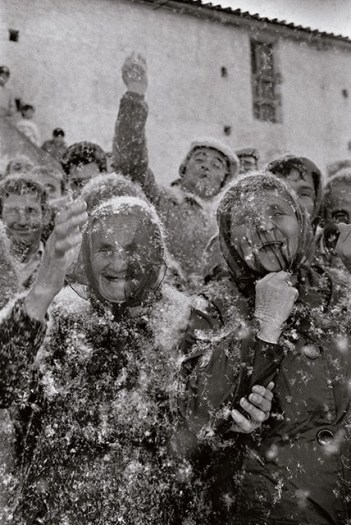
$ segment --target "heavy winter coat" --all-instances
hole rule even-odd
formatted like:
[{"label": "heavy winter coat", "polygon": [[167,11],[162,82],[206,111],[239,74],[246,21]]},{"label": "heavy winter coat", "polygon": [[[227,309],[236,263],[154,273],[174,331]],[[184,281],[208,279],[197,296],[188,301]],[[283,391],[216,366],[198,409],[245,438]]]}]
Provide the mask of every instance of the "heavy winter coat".
[{"label": "heavy winter coat", "polygon": [[[99,524],[132,523],[136,525],[179,523],[187,509],[181,500],[187,489],[186,465],[168,456],[168,446],[173,426],[172,400],[177,394],[178,343],[186,329],[191,309],[191,299],[167,284],[159,289],[162,266],[155,259],[156,255],[162,258],[162,235],[157,216],[147,203],[135,197],[120,197],[98,206],[91,214],[83,236],[82,250],[89,287],[73,285],[62,290],[51,307],[48,320],[40,323],[26,315],[21,298],[3,310],[0,325],[1,350],[0,406],[16,412],[20,496],[11,506],[18,522],[54,524]],[[123,304],[114,304],[98,298],[92,276],[89,229],[107,214],[126,213],[141,216],[141,221],[132,238],[126,273],[129,291]],[[155,247],[151,267],[147,266],[150,247]]]},{"label": "heavy winter coat", "polygon": [[[297,216],[302,227],[297,255],[291,269],[300,295],[277,344],[264,343],[256,338],[257,327],[253,317],[255,298],[254,282],[258,278],[241,259],[230,239],[230,203],[234,196],[229,193],[219,212],[222,250],[230,268],[231,277],[209,286],[207,293],[223,321],[222,333],[213,330],[212,338],[204,331],[203,338],[185,363],[188,371],[188,394],[182,407],[190,430],[228,460],[222,462],[222,469],[211,469],[215,479],[212,488],[225,523],[245,525],[284,524],[339,525],[349,523],[351,516],[350,424],[351,330],[349,315],[350,291],[345,285],[346,277],[340,273],[333,274],[309,264],[313,251],[308,249],[313,235],[297,204]],[[260,432],[244,440],[242,455],[238,458],[239,444],[237,440],[234,448],[225,438],[228,433],[228,408],[238,406],[239,398],[248,394],[254,384],[267,384],[271,379],[275,382],[273,411],[270,418]]]}]

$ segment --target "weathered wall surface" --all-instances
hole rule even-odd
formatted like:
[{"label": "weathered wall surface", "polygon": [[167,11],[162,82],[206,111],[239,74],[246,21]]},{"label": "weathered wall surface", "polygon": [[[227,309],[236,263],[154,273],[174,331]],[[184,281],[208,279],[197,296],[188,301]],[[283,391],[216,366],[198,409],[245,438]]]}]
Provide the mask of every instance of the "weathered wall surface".
[{"label": "weathered wall surface", "polygon": [[[309,156],[322,167],[335,160],[349,157],[348,144],[351,139],[351,50],[337,45],[321,51],[310,44],[275,35],[277,61],[281,75],[282,123],[274,124],[258,121],[253,117],[250,60],[250,29],[244,26],[229,26],[187,15],[124,0],[2,0],[0,28],[2,59],[11,69],[10,86],[18,97],[37,106],[36,118],[44,139],[49,137],[53,128],[59,126],[65,128],[68,143],[90,139],[110,151],[118,101],[124,91],[120,70],[125,57],[134,50],[143,53],[148,59],[149,87],[147,95],[150,111],[147,129],[151,163],[159,181],[167,183],[176,178],[178,167],[191,140],[203,136],[213,136],[236,148],[252,144],[260,149],[263,163],[280,153],[291,152]],[[20,30],[18,43],[9,42],[8,28]],[[224,135],[223,126],[232,126],[231,136]],[[228,78],[221,78],[221,66],[228,69]],[[348,90],[349,99],[342,95],[343,88]]]}]

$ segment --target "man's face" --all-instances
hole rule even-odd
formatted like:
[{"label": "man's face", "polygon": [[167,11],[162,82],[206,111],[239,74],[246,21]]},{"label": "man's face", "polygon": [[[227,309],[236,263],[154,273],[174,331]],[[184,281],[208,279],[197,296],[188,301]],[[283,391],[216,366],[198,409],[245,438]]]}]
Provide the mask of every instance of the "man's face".
[{"label": "man's face", "polygon": [[267,191],[251,195],[239,210],[233,210],[233,215],[231,239],[238,252],[251,269],[258,271],[275,272],[288,269],[298,249],[299,231],[299,225],[295,211],[287,200],[282,196],[272,191]]},{"label": "man's face", "polygon": [[14,174],[26,174],[31,173],[34,167],[32,163],[29,161],[20,160],[16,161],[13,161],[10,166],[9,175]]},{"label": "man's face", "polygon": [[183,188],[187,191],[205,199],[213,197],[218,194],[221,189],[222,185],[229,170],[229,162],[224,154],[212,148],[204,147],[199,147],[193,151],[187,162],[185,172],[181,179]]},{"label": "man's face", "polygon": [[327,222],[351,224],[351,183],[344,182],[340,181],[334,185],[330,194],[328,207],[326,211],[327,215]]},{"label": "man's face", "polygon": [[41,174],[40,177],[40,182],[45,188],[47,192],[49,205],[52,201],[62,197],[62,188],[61,181],[54,177],[48,174]]},{"label": "man's face", "polygon": [[23,118],[31,120],[33,118],[34,114],[34,110],[32,109],[28,109],[24,111],[23,112]]},{"label": "man's face", "polygon": [[0,76],[0,86],[5,86],[5,85],[8,81],[10,76],[5,73],[1,73]]},{"label": "man's face", "polygon": [[305,209],[309,216],[313,215],[315,207],[315,189],[314,184],[313,177],[311,173],[303,173],[299,170],[295,168],[292,168],[289,174],[285,177],[280,177],[286,182],[289,187],[293,189],[296,195],[301,206]]},{"label": "man's face", "polygon": [[58,146],[62,146],[64,143],[64,137],[62,135],[58,135],[58,136],[53,137],[54,143]]},{"label": "man's face", "polygon": [[43,214],[39,196],[34,193],[20,194],[22,195],[11,194],[3,198],[2,219],[6,227],[9,236],[11,240],[28,245],[39,243],[43,227]]},{"label": "man's face", "polygon": [[99,174],[99,170],[98,166],[96,162],[92,162],[84,165],[76,166],[71,166],[70,170],[69,181],[69,187],[74,194],[79,195],[83,187],[88,183],[90,179],[98,175]]},{"label": "man's face", "polygon": [[112,215],[103,218],[96,222],[92,229],[91,240],[91,263],[94,279],[97,284],[99,294],[107,301],[116,303],[120,303],[126,300],[127,271],[132,258],[135,254],[135,247],[132,243],[135,234],[138,227],[139,221],[134,217],[126,215]]},{"label": "man's face", "polygon": [[244,174],[258,169],[256,158],[252,156],[247,155],[249,156],[244,156],[240,157],[240,165],[239,174]]}]

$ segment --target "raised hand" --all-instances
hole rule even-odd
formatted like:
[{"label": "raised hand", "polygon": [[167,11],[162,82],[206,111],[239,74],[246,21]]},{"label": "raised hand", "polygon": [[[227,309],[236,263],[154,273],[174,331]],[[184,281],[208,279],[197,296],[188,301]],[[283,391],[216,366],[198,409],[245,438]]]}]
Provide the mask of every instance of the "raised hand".
[{"label": "raised hand", "polygon": [[122,79],[126,86],[128,91],[136,93],[140,95],[145,95],[148,86],[147,67],[146,59],[140,54],[133,53],[127,57],[122,67]]},{"label": "raised hand", "polygon": [[291,313],[295,302],[298,296],[298,291],[293,286],[290,280],[290,276],[287,272],[281,271],[274,273],[270,273],[256,283],[255,317],[259,322],[259,328],[258,337],[265,342],[273,343],[277,343],[281,333],[283,323],[287,320]]},{"label": "raised hand", "polygon": [[42,261],[37,274],[36,280],[29,292],[25,302],[25,308],[28,315],[37,319],[43,319],[50,304],[53,299],[63,286],[66,273],[73,261],[76,253],[79,249],[82,241],[82,235],[80,229],[84,224],[88,217],[86,211],[86,203],[82,200],[77,200],[72,202],[67,202],[66,206],[57,214],[54,229],[49,238],[46,245]]}]

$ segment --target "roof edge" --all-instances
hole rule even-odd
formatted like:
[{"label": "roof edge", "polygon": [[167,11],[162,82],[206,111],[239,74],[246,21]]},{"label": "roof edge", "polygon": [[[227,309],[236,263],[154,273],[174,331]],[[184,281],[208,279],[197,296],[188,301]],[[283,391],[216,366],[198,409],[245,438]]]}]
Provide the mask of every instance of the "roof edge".
[{"label": "roof edge", "polygon": [[130,0],[133,2],[141,3],[153,6],[155,10],[160,8],[164,8],[182,13],[199,17],[199,16],[228,25],[256,27],[277,32],[282,32],[288,37],[297,40],[304,40],[315,44],[319,44],[319,48],[326,48],[330,45],[338,45],[344,47],[351,47],[351,38],[344,36],[313,29],[292,23],[289,23],[284,20],[272,19],[237,9],[233,9],[230,7],[224,7],[210,3],[205,3],[200,0]]}]

